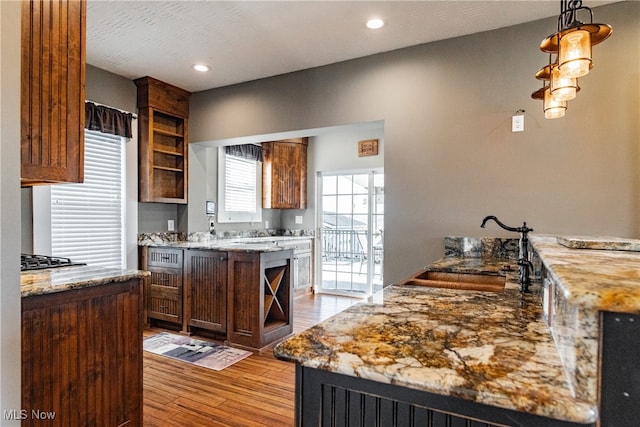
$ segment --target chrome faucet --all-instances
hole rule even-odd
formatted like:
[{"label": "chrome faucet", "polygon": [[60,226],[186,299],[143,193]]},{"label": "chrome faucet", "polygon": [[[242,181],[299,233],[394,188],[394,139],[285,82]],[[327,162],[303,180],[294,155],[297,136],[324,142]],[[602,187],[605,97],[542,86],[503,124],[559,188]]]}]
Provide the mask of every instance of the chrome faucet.
[{"label": "chrome faucet", "polygon": [[521,227],[511,227],[504,224],[494,216],[490,215],[485,217],[482,222],[481,228],[485,228],[486,223],[490,220],[494,221],[502,228],[508,231],[516,232],[520,233],[519,246],[518,267],[519,265],[519,283],[521,292],[529,292],[530,276],[530,272],[533,268],[533,265],[529,259],[528,248],[528,233],[534,230],[532,228],[528,228],[525,221]]}]

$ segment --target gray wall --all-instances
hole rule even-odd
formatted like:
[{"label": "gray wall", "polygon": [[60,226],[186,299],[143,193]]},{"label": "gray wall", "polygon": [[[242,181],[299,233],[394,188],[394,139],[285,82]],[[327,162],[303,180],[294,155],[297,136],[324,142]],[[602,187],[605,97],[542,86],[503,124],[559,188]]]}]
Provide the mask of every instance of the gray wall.
[{"label": "gray wall", "polygon": [[[538,48],[540,41],[557,28],[555,18],[400,50],[333,65],[194,94],[191,99],[190,140],[205,141],[379,120],[384,120],[385,162],[385,283],[394,282],[443,255],[442,238],[447,235],[505,235],[495,227],[478,228],[483,217],[492,213],[508,224],[519,225],[524,219],[539,233],[566,233],[636,237],[640,235],[638,156],[639,134],[639,56],[640,2],[624,2],[593,9],[597,22],[609,23],[615,29],[612,37],[594,48],[594,68],[589,75],[579,80],[582,90],[576,100],[570,102],[565,119],[544,120],[540,102],[529,97],[541,84],[532,75],[549,60]],[[525,133],[511,133],[511,117],[517,109],[525,109]]]}]

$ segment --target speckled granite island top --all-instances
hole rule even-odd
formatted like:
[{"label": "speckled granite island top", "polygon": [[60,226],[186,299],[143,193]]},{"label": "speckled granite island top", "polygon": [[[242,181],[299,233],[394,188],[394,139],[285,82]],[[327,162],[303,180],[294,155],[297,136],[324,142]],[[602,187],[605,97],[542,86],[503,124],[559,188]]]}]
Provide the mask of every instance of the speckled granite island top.
[{"label": "speckled granite island top", "polygon": [[540,287],[534,286],[534,293],[523,295],[511,287],[502,293],[464,291],[392,285],[367,300],[277,345],[273,353],[280,359],[297,362],[303,366],[415,389],[572,422],[591,423],[597,419],[597,411],[594,403],[578,401],[573,397],[551,334],[542,318]]},{"label": "speckled granite island top", "polygon": [[313,237],[303,236],[272,236],[266,237],[224,239],[192,240],[174,240],[176,241],[157,239],[139,239],[138,246],[149,246],[186,249],[217,250],[231,252],[272,252],[284,250],[288,248],[277,245],[282,241],[309,240]]},{"label": "speckled granite island top", "polygon": [[635,314],[640,314],[640,252],[635,252],[624,250],[573,249],[558,243],[558,236],[539,236],[530,236],[530,241],[552,276],[561,288],[564,297],[571,304],[595,311],[608,311]]},{"label": "speckled granite island top", "polygon": [[24,297],[47,294],[81,288],[102,285],[114,282],[122,282],[133,279],[142,278],[150,275],[148,271],[118,269],[110,268],[86,266],[72,266],[23,272],[20,274],[21,283],[21,296]]}]

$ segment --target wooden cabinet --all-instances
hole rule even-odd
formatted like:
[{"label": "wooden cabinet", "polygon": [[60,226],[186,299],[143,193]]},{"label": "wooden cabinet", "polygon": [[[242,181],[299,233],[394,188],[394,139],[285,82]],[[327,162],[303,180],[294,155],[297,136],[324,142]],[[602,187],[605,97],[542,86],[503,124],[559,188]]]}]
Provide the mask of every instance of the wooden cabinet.
[{"label": "wooden cabinet", "polygon": [[290,249],[276,252],[229,252],[229,263],[228,304],[229,310],[227,336],[229,342],[238,345],[256,349],[260,349],[271,343],[292,333],[293,318],[292,314],[293,294],[291,287],[291,263],[292,253]]},{"label": "wooden cabinet", "polygon": [[43,183],[82,182],[84,173],[85,63],[86,0],[52,0],[48,1],[22,1],[21,68],[21,185],[26,186]]},{"label": "wooden cabinet", "polygon": [[142,268],[151,272],[151,278],[146,285],[145,294],[145,303],[146,319],[156,319],[182,326],[183,320],[183,253],[182,249],[160,248],[152,247],[146,248],[142,247],[140,252]]},{"label": "wooden cabinet", "polygon": [[262,143],[263,155],[263,208],[284,209],[305,209],[307,204],[307,154],[308,138],[296,138]]},{"label": "wooden cabinet", "polygon": [[67,427],[84,426],[142,426],[142,279],[126,281],[22,298],[22,409],[25,416],[22,426],[41,425]]},{"label": "wooden cabinet", "polygon": [[272,252],[200,250],[156,247],[140,247],[140,269],[151,271],[151,279],[145,287],[145,319],[172,324],[180,328],[182,333],[191,333],[202,330],[223,336],[229,343],[250,348],[260,349],[291,333],[293,324],[292,311],[293,292],[291,271],[293,255],[292,249]]},{"label": "wooden cabinet", "polygon": [[134,81],[137,87],[137,98],[139,130],[139,202],[157,202],[187,204],[188,162],[188,139],[187,130],[190,92],[149,77],[144,77]]},{"label": "wooden cabinet", "polygon": [[295,292],[299,291],[303,292],[310,289],[313,285],[313,239],[296,239],[298,240],[282,241],[277,244],[282,247],[293,250],[292,267],[292,286]]},{"label": "wooden cabinet", "polygon": [[214,332],[226,333],[227,329],[227,253],[208,250],[185,250],[184,263],[185,291],[185,306],[186,322],[189,329],[199,328]]}]

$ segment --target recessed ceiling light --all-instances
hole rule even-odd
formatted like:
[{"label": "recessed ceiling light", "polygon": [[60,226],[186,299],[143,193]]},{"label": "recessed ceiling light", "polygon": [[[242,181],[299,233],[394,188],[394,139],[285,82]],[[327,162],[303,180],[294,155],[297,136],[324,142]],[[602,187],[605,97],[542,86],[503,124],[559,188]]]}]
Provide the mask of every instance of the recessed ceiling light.
[{"label": "recessed ceiling light", "polygon": [[384,22],[382,19],[378,18],[373,18],[368,20],[366,24],[367,28],[372,29],[378,29],[384,26]]},{"label": "recessed ceiling light", "polygon": [[191,67],[195,70],[201,72],[206,72],[210,70],[211,68],[210,66],[203,64],[195,64]]}]

